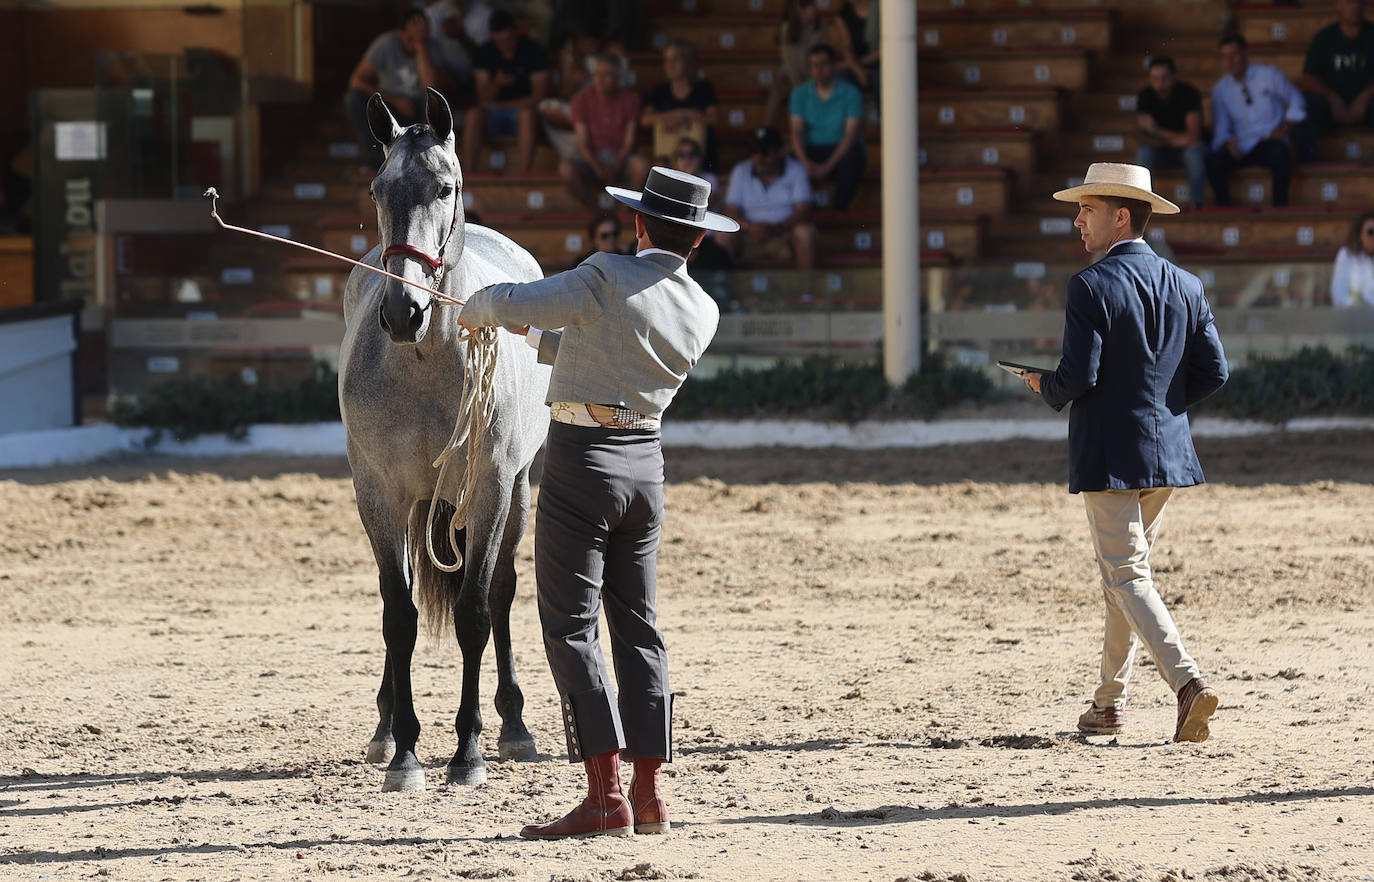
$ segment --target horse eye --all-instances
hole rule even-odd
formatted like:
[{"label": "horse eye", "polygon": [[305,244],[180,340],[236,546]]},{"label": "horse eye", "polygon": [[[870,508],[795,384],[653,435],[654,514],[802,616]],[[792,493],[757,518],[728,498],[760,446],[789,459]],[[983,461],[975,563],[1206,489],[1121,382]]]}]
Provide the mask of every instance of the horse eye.
[{"label": "horse eye", "polygon": [[454,192],[454,187],[450,185],[444,185],[441,189],[440,194],[440,198],[449,198]]}]

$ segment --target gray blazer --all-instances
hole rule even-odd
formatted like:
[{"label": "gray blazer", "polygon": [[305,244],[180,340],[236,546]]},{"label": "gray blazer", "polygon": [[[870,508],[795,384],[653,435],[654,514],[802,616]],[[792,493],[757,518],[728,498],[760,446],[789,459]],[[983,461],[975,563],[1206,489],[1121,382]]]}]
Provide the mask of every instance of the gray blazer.
[{"label": "gray blazer", "polygon": [[499,283],[474,292],[462,309],[462,319],[471,326],[500,326],[513,330],[527,325],[547,329],[564,328],[561,338],[547,334],[541,341],[540,361],[548,361],[553,347],[557,346],[547,400],[626,407],[650,417],[660,417],[715,334],[720,317],[716,304],[688,274],[683,258],[657,253],[641,257],[596,253],[574,269],[531,283]]}]

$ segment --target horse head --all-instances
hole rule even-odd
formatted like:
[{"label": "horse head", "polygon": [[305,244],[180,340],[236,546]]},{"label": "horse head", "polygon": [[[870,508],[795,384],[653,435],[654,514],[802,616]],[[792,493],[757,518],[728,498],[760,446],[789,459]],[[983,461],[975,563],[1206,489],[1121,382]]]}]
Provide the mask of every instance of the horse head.
[{"label": "horse head", "polygon": [[[402,129],[378,94],[374,94],[367,105],[368,127],[384,148],[385,161],[371,184],[370,194],[376,206],[383,267],[398,276],[436,290],[444,272],[458,263],[464,244],[464,218],[461,195],[462,175],[455,148],[452,111],[443,96],[432,88],[427,90],[423,122]],[[419,343],[429,330],[433,296],[417,288],[387,278],[383,292],[379,317],[383,329],[396,343]]]}]

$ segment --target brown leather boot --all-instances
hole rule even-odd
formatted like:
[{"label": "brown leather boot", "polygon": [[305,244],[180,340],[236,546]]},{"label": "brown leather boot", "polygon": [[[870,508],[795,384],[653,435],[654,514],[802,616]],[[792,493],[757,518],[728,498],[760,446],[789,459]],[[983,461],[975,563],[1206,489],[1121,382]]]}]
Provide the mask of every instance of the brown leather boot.
[{"label": "brown leather boot", "polygon": [[639,834],[656,834],[667,833],[670,828],[667,807],[660,790],[660,766],[664,760],[657,758],[638,758],[633,760],[634,774],[628,797],[633,810],[635,832]]},{"label": "brown leather boot", "polygon": [[634,831],[634,816],[621,788],[618,752],[612,751],[584,759],[589,785],[587,797],[575,808],[561,819],[545,825],[528,825],[520,831],[520,836],[529,839],[552,839],[577,838],[603,835],[616,836],[631,836]]}]

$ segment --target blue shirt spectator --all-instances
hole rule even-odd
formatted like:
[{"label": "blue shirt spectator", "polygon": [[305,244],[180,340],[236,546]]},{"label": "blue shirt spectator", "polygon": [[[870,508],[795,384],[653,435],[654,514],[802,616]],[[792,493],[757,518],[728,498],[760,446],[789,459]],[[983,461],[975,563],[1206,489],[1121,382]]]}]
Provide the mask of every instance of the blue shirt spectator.
[{"label": "blue shirt spectator", "polygon": [[1212,148],[1219,151],[1229,140],[1235,140],[1241,154],[1248,153],[1262,140],[1267,138],[1284,123],[1296,124],[1306,119],[1306,105],[1302,95],[1278,67],[1265,64],[1247,63],[1239,77],[1227,73],[1212,88],[1212,108],[1215,124]]}]

